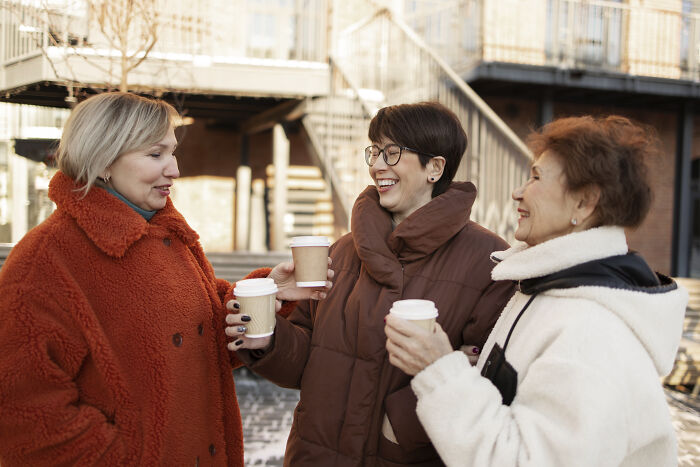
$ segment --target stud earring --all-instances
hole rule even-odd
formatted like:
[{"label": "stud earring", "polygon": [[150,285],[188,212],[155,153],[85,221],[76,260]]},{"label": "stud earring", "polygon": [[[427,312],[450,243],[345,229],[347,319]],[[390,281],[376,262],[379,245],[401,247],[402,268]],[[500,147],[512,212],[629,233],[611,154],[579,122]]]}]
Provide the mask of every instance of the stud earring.
[{"label": "stud earring", "polygon": [[577,224],[577,220],[576,218],[572,218],[571,221],[571,225],[576,226]]},{"label": "stud earring", "polygon": [[432,177],[430,179],[431,182],[435,181],[435,179],[436,178]]}]

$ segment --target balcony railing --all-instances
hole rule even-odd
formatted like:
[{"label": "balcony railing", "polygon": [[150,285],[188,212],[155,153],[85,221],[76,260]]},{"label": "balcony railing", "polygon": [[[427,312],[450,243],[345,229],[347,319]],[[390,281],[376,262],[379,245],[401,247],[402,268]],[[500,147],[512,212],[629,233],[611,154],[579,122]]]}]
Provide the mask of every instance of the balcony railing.
[{"label": "balcony railing", "polygon": [[[44,52],[52,53],[118,56],[121,45],[127,44],[124,51],[145,54],[151,36],[156,39],[149,54],[162,59],[190,57],[194,60],[207,61],[213,57],[291,60],[323,62],[327,61],[328,27],[328,0],[239,0],[234,2],[227,0],[143,0],[131,2],[116,2],[112,0],[58,0],[50,2],[31,2],[24,0],[0,0],[0,62],[5,64]],[[130,15],[129,35],[119,38],[117,33],[119,21]],[[123,11],[124,5],[131,5],[128,15]]]},{"label": "balcony railing", "polygon": [[460,73],[480,62],[503,62],[571,68],[597,69],[628,74],[698,81],[700,77],[698,62],[700,50],[700,16],[691,1],[664,2],[670,6],[666,8],[655,7],[653,2],[639,2],[635,5],[617,0],[550,0],[514,2],[504,2],[492,0],[431,0],[419,2],[406,2],[405,20],[426,42],[441,57]]}]

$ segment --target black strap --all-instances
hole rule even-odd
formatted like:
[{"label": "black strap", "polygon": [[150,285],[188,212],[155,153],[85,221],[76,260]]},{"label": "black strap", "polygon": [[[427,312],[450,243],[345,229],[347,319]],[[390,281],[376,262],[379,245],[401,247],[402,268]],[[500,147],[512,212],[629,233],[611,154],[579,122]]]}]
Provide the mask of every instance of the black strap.
[{"label": "black strap", "polygon": [[531,295],[529,299],[525,305],[519,313],[510,329],[504,344],[503,349],[503,353],[505,357],[506,348],[514,329],[524,312],[529,306],[537,295],[536,293]]}]

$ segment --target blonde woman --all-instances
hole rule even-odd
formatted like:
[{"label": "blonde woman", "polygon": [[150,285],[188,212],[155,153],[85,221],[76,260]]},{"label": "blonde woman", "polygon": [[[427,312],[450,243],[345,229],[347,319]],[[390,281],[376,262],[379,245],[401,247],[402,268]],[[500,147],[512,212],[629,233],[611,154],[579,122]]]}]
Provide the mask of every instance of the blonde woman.
[{"label": "blonde woman", "polygon": [[[0,423],[0,463],[4,467],[19,465],[243,465],[242,430],[231,371],[239,362],[225,350],[224,317],[231,284],[215,277],[194,232],[169,200],[170,189],[179,175],[175,152],[177,144],[173,122],[177,111],[166,103],[125,93],[106,93],[89,98],[75,107],[63,132],[58,154],[59,171],[50,182],[49,195],[58,208],[47,220],[29,232],[13,249],[0,272]],[[279,299],[311,298],[310,293],[288,286],[293,269],[283,263],[270,274],[279,282]]]}]

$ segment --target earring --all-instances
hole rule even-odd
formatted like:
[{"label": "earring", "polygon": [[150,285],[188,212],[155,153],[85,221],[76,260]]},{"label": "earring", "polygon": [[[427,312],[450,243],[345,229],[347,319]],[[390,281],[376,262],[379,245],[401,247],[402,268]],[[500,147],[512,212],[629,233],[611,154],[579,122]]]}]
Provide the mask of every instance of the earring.
[{"label": "earring", "polygon": [[430,179],[431,182],[435,181],[435,179],[436,178],[432,177]]},{"label": "earring", "polygon": [[102,178],[102,181],[105,183],[109,183],[111,177],[110,175],[106,175],[106,176]]},{"label": "earring", "polygon": [[571,225],[576,226],[577,224],[577,220],[576,218],[572,218],[570,222],[571,222]]}]

